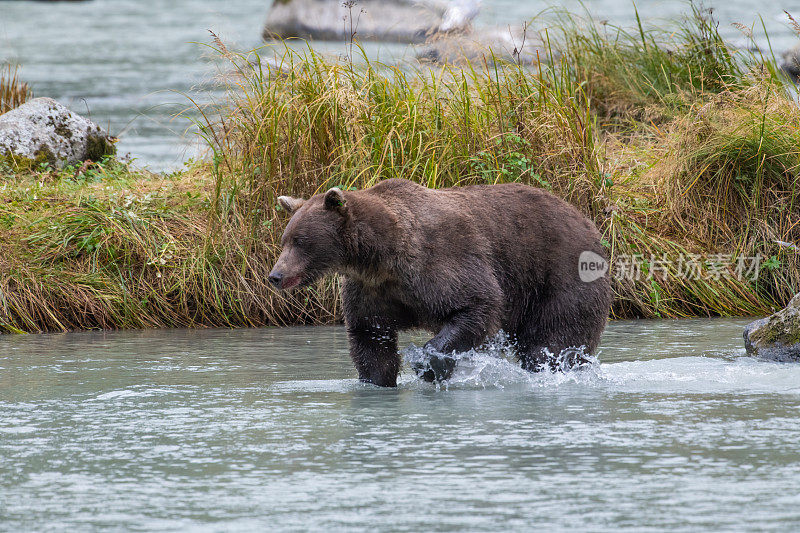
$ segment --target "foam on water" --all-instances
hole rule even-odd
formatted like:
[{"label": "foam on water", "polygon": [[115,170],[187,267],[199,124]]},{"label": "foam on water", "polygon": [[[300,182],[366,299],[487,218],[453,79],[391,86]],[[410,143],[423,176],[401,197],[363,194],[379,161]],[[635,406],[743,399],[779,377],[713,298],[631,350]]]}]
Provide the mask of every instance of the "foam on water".
[{"label": "foam on water", "polygon": [[[422,389],[431,388],[444,391],[470,389],[502,389],[509,386],[536,388],[558,387],[572,384],[617,392],[706,394],[711,393],[762,394],[764,393],[800,395],[800,365],[765,361],[748,357],[740,357],[732,360],[712,357],[692,356],[642,361],[603,363],[596,359],[592,362],[575,369],[557,372],[532,373],[525,370],[513,359],[488,351],[471,350],[456,355],[457,366],[450,380],[437,384],[427,383],[418,378],[411,369],[405,368],[398,380],[399,389]],[[372,385],[361,383],[355,379],[320,379],[316,380],[291,380],[274,383],[268,389],[282,393],[348,393],[358,389],[370,389]],[[423,349],[412,344],[402,352],[407,363],[425,356]],[[114,391],[96,398],[102,400],[142,395],[125,391]]]},{"label": "foam on water", "polygon": [[271,385],[269,390],[282,393],[311,392],[340,393],[347,393],[359,387],[368,387],[369,385],[361,383],[357,380],[347,379],[323,379],[321,380],[294,380],[278,382]]},{"label": "foam on water", "polygon": [[[456,360],[456,368],[450,379],[434,386],[445,389],[454,388],[502,388],[507,385],[523,383],[538,386],[550,386],[578,380],[585,381],[595,375],[599,363],[596,357],[585,355],[581,349],[567,350],[558,356],[555,366],[562,371],[556,372],[546,371],[534,373],[524,370],[516,360],[516,347],[502,331],[479,348],[452,355]],[[426,361],[431,355],[423,348],[412,343],[401,352],[407,365],[412,366]],[[572,359],[578,355],[588,362],[572,367],[565,362]],[[412,373],[411,379],[401,379],[402,385],[416,380]]]},{"label": "foam on water", "polygon": [[[500,388],[514,384],[524,384],[535,387],[554,387],[572,383],[627,392],[719,393],[723,392],[800,394],[800,365],[759,359],[725,352],[710,352],[709,356],[689,356],[611,363],[601,363],[602,356],[584,356],[590,361],[573,368],[562,367],[561,371],[532,373],[524,370],[516,360],[513,344],[502,335],[481,348],[453,354],[457,362],[455,371],[449,380],[432,386],[447,390],[453,388]],[[430,357],[424,349],[412,343],[402,351],[404,360],[409,367]],[[403,375],[399,384],[406,387],[422,382],[412,373]]]},{"label": "foam on water", "polygon": [[743,356],[732,359],[700,356],[692,356],[640,361],[621,362],[599,365],[597,376],[605,386],[622,391],[650,392],[715,393],[761,393],[800,394],[800,368],[797,364],[768,361]]},{"label": "foam on water", "polygon": [[172,389],[170,389],[139,387],[134,387],[130,389],[116,390],[100,394],[97,396],[86,401],[105,401],[118,400],[130,398],[138,398],[154,396],[159,396],[165,394],[170,394],[180,392]]}]

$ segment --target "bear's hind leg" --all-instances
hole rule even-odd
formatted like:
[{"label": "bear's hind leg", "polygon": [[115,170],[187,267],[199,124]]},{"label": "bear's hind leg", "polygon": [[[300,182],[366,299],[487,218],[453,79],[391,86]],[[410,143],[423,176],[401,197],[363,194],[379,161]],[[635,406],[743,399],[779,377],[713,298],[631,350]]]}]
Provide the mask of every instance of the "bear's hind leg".
[{"label": "bear's hind leg", "polygon": [[606,318],[583,311],[554,306],[541,305],[520,324],[515,333],[518,355],[523,368],[532,372],[566,370],[589,362],[586,356],[594,352],[605,324]]},{"label": "bear's hind leg", "polygon": [[521,365],[524,369],[530,372],[538,372],[545,371],[556,372],[578,367],[589,362],[587,350],[585,348],[570,346],[563,346],[552,342],[528,346],[518,352]]}]

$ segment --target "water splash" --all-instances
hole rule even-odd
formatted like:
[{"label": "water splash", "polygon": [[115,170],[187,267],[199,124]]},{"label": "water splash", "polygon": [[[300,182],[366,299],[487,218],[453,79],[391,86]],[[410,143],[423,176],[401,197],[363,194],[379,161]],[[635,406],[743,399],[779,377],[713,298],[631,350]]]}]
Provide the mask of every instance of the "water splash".
[{"label": "water splash", "polygon": [[[550,363],[543,365],[540,372],[532,373],[522,368],[516,359],[517,353],[516,346],[502,330],[480,347],[463,352],[456,352],[447,356],[454,358],[456,363],[454,372],[449,379],[435,384],[437,388],[447,389],[457,387],[503,388],[507,385],[523,383],[539,386],[550,386],[568,382],[596,378],[599,370],[599,361],[595,356],[587,354],[583,348],[573,348],[565,350],[556,356],[551,355]],[[405,363],[412,368],[427,366],[432,353],[412,343],[401,352]],[[407,382],[419,380],[415,377]]]}]

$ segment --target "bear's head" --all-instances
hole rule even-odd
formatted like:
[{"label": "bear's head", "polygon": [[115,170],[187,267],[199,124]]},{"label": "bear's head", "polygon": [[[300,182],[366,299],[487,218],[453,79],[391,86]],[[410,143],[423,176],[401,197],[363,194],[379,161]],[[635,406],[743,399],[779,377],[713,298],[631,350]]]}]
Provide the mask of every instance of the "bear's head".
[{"label": "bear's head", "polygon": [[325,274],[337,271],[343,267],[345,258],[345,228],[349,216],[346,196],[339,188],[332,188],[324,194],[316,195],[307,200],[285,196],[278,197],[278,203],[291,217],[281,239],[282,252],[269,275],[269,281],[277,288],[283,290],[298,286],[306,286]]}]

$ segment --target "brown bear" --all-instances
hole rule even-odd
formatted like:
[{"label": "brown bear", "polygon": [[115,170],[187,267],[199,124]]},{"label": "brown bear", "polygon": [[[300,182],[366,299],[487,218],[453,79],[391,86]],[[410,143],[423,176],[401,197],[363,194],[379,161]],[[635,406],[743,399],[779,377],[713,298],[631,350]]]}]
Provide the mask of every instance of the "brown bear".
[{"label": "brown bear", "polygon": [[[282,251],[268,279],[278,289],[307,285],[327,273],[344,275],[342,298],[351,356],[362,381],[382,386],[395,386],[402,362],[398,350],[398,331],[421,328],[436,334],[426,345],[426,353],[435,354],[428,365],[417,364],[415,371],[427,381],[449,379],[455,359],[447,355],[477,347],[502,328],[514,342],[522,366],[532,372],[548,367],[554,357],[569,348],[581,348],[590,353],[596,349],[611,307],[611,290],[607,263],[597,227],[576,209],[547,191],[520,184],[480,185],[432,190],[404,179],[388,179],[366,190],[345,191],[335,188],[306,200],[281,196],[277,202],[292,215],[282,237]],[[594,259],[593,271],[583,276],[584,258]]]}]

